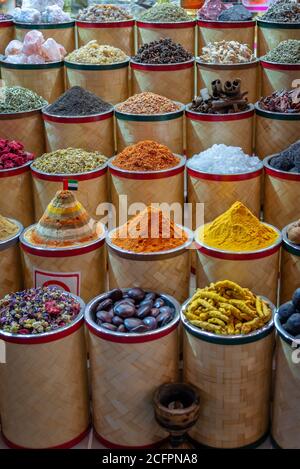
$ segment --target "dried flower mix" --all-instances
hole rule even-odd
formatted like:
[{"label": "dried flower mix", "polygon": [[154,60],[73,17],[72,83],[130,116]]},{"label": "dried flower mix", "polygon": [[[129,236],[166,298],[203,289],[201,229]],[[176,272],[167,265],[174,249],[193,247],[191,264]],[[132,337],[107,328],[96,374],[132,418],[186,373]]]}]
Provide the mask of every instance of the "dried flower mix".
[{"label": "dried flower mix", "polygon": [[0,114],[5,114],[30,111],[40,109],[48,104],[46,100],[38,95],[34,92],[28,89],[22,87],[16,86],[11,87],[4,87],[0,89]]},{"label": "dried flower mix", "polygon": [[121,7],[116,5],[104,4],[97,4],[95,5],[91,5],[84,9],[79,11],[77,18],[79,21],[96,22],[107,22],[124,21],[129,20],[133,18],[127,9]]},{"label": "dried flower mix", "polygon": [[182,8],[178,5],[171,3],[155,3],[152,7],[141,14],[139,19],[143,21],[158,23],[163,22],[168,22],[172,23],[177,22],[187,21],[191,19],[184,8]]},{"label": "dried flower mix", "polygon": [[300,139],[288,147],[272,157],[269,161],[269,165],[275,169],[287,172],[296,173],[300,173]]},{"label": "dried flower mix", "polygon": [[109,64],[126,61],[128,57],[121,49],[108,45],[99,45],[96,40],[90,40],[87,44],[72,52],[67,56],[65,60],[75,63],[90,64]]},{"label": "dried flower mix", "polygon": [[284,89],[275,91],[270,95],[266,97],[262,97],[259,101],[258,104],[261,109],[266,111],[273,112],[285,113],[294,114],[300,112],[300,92],[299,87],[291,90]]},{"label": "dried flower mix", "polygon": [[261,58],[265,60],[272,62],[279,63],[295,64],[300,63],[300,40],[293,40],[289,39],[281,42],[273,49],[269,51],[266,55]]},{"label": "dried flower mix", "polygon": [[18,232],[19,228],[16,224],[5,217],[4,218],[1,214],[0,217],[0,242],[5,241],[10,238],[12,237]]},{"label": "dried flower mix", "polygon": [[180,109],[180,105],[167,98],[151,92],[141,92],[143,93],[136,94],[130,97],[124,102],[116,106],[116,110],[122,112],[132,114],[161,114],[178,111]]},{"label": "dried flower mix", "polygon": [[6,139],[0,139],[0,170],[10,169],[22,166],[29,162],[29,161],[33,160],[34,156],[33,154],[24,150],[24,145],[20,142],[14,140],[10,141]]},{"label": "dried flower mix", "polygon": [[103,113],[113,109],[112,105],[104,101],[93,93],[79,86],[73,86],[64,93],[55,101],[44,110],[51,115],[66,116],[85,116]]},{"label": "dried flower mix", "polygon": [[197,15],[199,19],[208,20],[213,20],[213,21],[217,20],[222,11],[226,10],[226,4],[223,3],[222,0],[205,0],[205,1],[202,7],[198,10]]},{"label": "dried flower mix", "polygon": [[182,45],[175,43],[169,38],[165,38],[145,44],[138,49],[137,54],[133,58],[134,62],[149,64],[164,64],[179,63],[191,60],[193,57],[191,53],[184,49]]},{"label": "dried flower mix", "polygon": [[270,5],[266,13],[263,14],[260,19],[272,22],[293,23],[300,23],[300,5],[298,1],[290,0],[277,0]]},{"label": "dried flower mix", "polygon": [[50,174],[77,174],[84,173],[98,169],[106,163],[109,160],[99,152],[89,152],[82,149],[66,148],[68,149],[60,149],[50,153],[46,153],[34,160],[32,167],[40,171]]},{"label": "dried flower mix", "polygon": [[236,41],[227,41],[223,40],[218,42],[210,43],[202,48],[202,53],[200,56],[200,61],[207,63],[220,63],[224,64],[245,63],[254,61],[255,57],[252,51],[247,44],[243,44]]}]

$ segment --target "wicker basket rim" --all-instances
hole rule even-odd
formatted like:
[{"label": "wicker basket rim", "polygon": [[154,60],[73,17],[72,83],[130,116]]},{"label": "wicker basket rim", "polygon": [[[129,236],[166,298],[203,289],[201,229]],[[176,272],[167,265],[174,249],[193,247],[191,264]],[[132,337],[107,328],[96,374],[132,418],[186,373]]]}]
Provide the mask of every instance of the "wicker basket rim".
[{"label": "wicker basket rim", "polygon": [[[299,26],[300,28],[300,22],[292,22],[294,23],[275,21],[265,20],[258,17],[256,20],[258,25],[266,23],[265,24],[277,26],[276,25],[280,26],[283,25],[287,28],[286,29],[298,29]],[[293,25],[297,27],[295,28],[293,28]]]},{"label": "wicker basket rim", "polygon": [[[24,164],[20,166],[12,168],[2,169],[0,169],[0,176],[2,171],[5,172],[9,172],[13,173],[14,171],[22,169],[28,167],[26,166],[31,166],[31,165],[33,161],[34,160],[29,160],[31,161],[28,161]],[[29,153],[28,151],[27,153]]]},{"label": "wicker basket rim", "polygon": [[70,19],[72,20],[55,23],[48,23],[50,22],[44,23],[28,23],[20,21],[13,20],[13,23],[17,26],[25,26],[29,28],[27,29],[48,29],[47,27],[52,26],[50,29],[55,29],[55,27],[62,25],[75,25],[75,20]]},{"label": "wicker basket rim", "polygon": [[287,245],[294,250],[299,252],[299,257],[300,255],[300,245],[294,243],[290,241],[287,235],[287,233],[288,229],[296,222],[292,222],[290,223],[282,229],[282,231],[283,245]]},{"label": "wicker basket rim", "polygon": [[198,17],[197,20],[199,22],[203,22],[212,24],[216,24],[225,23],[232,24],[249,23],[253,23],[253,25],[257,24],[255,19],[243,20],[239,19],[241,20],[213,20],[203,19]]},{"label": "wicker basket rim", "polygon": [[209,67],[207,68],[214,67],[224,69],[228,68],[232,69],[239,68],[244,68],[248,66],[250,66],[250,67],[259,63],[259,58],[255,58],[254,60],[248,62],[236,63],[224,63],[206,62],[202,61],[199,56],[195,58],[196,65],[201,65]]},{"label": "wicker basket rim", "polygon": [[[295,338],[285,331],[282,326],[280,321],[278,313],[278,309],[277,308],[274,318],[274,323],[276,330],[281,338],[288,344],[290,345],[294,345],[292,344],[295,343]],[[289,302],[284,303],[285,304]]]},{"label": "wicker basket rim", "polygon": [[112,104],[110,109],[106,111],[97,113],[96,114],[80,115],[68,115],[68,116],[51,113],[47,112],[47,108],[53,104],[49,104],[42,108],[42,114],[46,115],[47,116],[61,118],[65,120],[72,119],[81,119],[85,118],[103,116],[112,112],[113,110],[114,112],[114,107]]},{"label": "wicker basket rim", "polygon": [[151,20],[153,21],[148,21],[137,18],[136,21],[137,25],[139,24],[137,23],[153,24],[168,25],[173,24],[171,25],[182,24],[193,24],[195,25],[197,20],[196,18],[192,19],[183,20],[174,22],[175,21],[157,21]]},{"label": "wicker basket rim", "polygon": [[275,120],[277,115],[279,120],[282,117],[293,120],[292,119],[294,116],[296,121],[300,119],[300,113],[285,113],[274,111],[270,111],[263,109],[259,106],[259,101],[255,102],[257,103],[254,103],[255,110],[259,111],[261,114],[265,114],[267,118],[268,117],[273,117]]},{"label": "wicker basket rim", "polygon": [[77,18],[75,18],[76,23],[79,22],[79,23],[94,24],[114,24],[118,23],[131,22],[136,20],[132,17],[131,19],[127,19],[111,21],[93,21],[81,20]]},{"label": "wicker basket rim", "polygon": [[34,160],[33,160],[30,165],[30,169],[31,169],[33,173],[37,173],[42,175],[54,177],[56,176],[60,178],[65,177],[65,178],[74,177],[85,175],[91,175],[100,171],[104,169],[109,166],[108,165],[109,161],[107,161],[101,166],[90,171],[79,173],[48,173],[40,170],[34,167]]},{"label": "wicker basket rim", "polygon": [[151,64],[140,62],[135,61],[132,57],[130,60],[130,64],[131,63],[151,68],[152,67],[163,67],[167,66],[170,67],[174,66],[175,67],[179,65],[183,65],[187,64],[194,63],[196,58],[193,55],[192,59],[185,61],[173,63],[159,64]]},{"label": "wicker basket rim", "polygon": [[36,114],[41,113],[42,110],[46,105],[38,108],[25,111],[18,111],[10,113],[0,113],[0,120],[5,120],[5,118],[9,119],[26,117]]},{"label": "wicker basket rim", "polygon": [[273,167],[269,164],[269,161],[274,157],[278,155],[278,153],[265,157],[263,160],[263,164],[265,168],[266,167],[279,174],[284,174],[288,175],[299,176],[299,182],[300,180],[300,173],[293,173],[286,171],[281,170]]},{"label": "wicker basket rim", "polygon": [[123,169],[116,166],[114,166],[113,162],[117,155],[110,158],[108,162],[107,163],[109,168],[110,168],[123,174],[142,175],[160,174],[167,173],[174,171],[186,165],[186,156],[177,154],[173,155],[181,159],[180,160],[179,163],[175,166],[165,169],[160,170],[140,171],[135,171]]},{"label": "wicker basket rim", "polygon": [[128,63],[128,65],[130,61],[130,57],[128,55],[127,58],[122,61],[109,63],[105,64],[101,63],[86,63],[76,62],[65,59],[63,61],[68,68],[68,64],[75,65],[82,68],[84,70],[85,67],[101,67],[102,69],[106,67],[109,69],[109,67],[114,66],[123,65]]},{"label": "wicker basket rim", "polygon": [[248,107],[246,110],[242,111],[235,112],[231,114],[231,113],[222,114],[220,113],[216,114],[206,113],[202,113],[194,111],[188,108],[193,104],[191,103],[187,103],[189,104],[185,105],[185,111],[190,113],[196,116],[198,115],[203,116],[218,116],[223,117],[235,115],[234,116],[242,115],[251,111],[254,111],[255,108],[253,103],[248,103]]},{"label": "wicker basket rim", "polygon": [[300,63],[292,63],[276,62],[265,59],[263,58],[266,56],[262,56],[258,58],[258,59],[260,63],[265,63],[263,62],[270,64],[279,66],[283,65],[284,67],[285,65],[292,66],[298,69],[299,68],[300,70]]},{"label": "wicker basket rim", "polygon": [[153,114],[144,114],[146,113],[140,114],[130,113],[118,110],[117,106],[123,103],[119,103],[113,107],[116,113],[126,116],[131,116],[138,117],[140,116],[142,118],[146,116],[147,117],[153,117],[155,118],[157,116],[171,116],[174,114],[184,111],[186,107],[184,104],[174,100],[172,100],[174,103],[180,105],[180,109],[175,110],[170,112],[161,113]]},{"label": "wicker basket rim", "polygon": [[24,229],[23,225],[17,220],[13,218],[6,218],[13,223],[18,226],[18,230],[17,233],[2,241],[0,241],[0,251],[4,250],[13,246],[17,244],[20,236],[22,232]]}]

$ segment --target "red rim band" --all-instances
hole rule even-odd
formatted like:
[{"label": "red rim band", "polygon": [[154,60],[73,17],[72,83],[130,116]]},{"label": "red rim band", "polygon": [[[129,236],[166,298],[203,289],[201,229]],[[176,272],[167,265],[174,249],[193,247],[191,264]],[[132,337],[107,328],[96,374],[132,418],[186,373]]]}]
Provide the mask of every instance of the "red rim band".
[{"label": "red rim band", "polygon": [[21,249],[28,253],[36,256],[50,258],[55,258],[70,257],[82,255],[93,251],[103,246],[106,239],[101,239],[96,243],[83,247],[61,250],[52,250],[52,251],[45,249],[39,249],[28,246],[20,240]]},{"label": "red rim band", "polygon": [[281,246],[281,243],[268,250],[261,252],[257,252],[241,254],[239,253],[226,253],[215,251],[208,249],[203,246],[201,246],[196,242],[195,244],[198,251],[210,257],[226,260],[243,261],[251,260],[260,259],[271,256],[279,250]]},{"label": "red rim band", "polygon": [[0,28],[5,27],[3,28],[14,26],[14,25],[13,21],[0,21]]},{"label": "red rim band", "polygon": [[183,173],[184,171],[185,165],[173,170],[155,173],[150,173],[152,172],[146,173],[124,172],[118,171],[117,169],[109,168],[110,173],[114,176],[122,178],[136,180],[144,180],[161,179],[170,177]]},{"label": "red rim band", "polygon": [[175,71],[187,69],[191,68],[195,65],[193,60],[192,62],[163,65],[140,64],[136,63],[130,62],[130,65],[133,70],[152,71]]},{"label": "red rim band", "polygon": [[241,174],[227,174],[229,175],[203,173],[199,171],[194,170],[188,167],[187,170],[188,175],[195,178],[200,179],[215,181],[222,181],[226,182],[237,181],[242,181],[252,179],[257,177],[261,175],[262,174],[263,168],[259,169],[259,170],[247,173]]},{"label": "red rim band", "polygon": [[30,164],[25,165],[27,166],[23,166],[18,168],[14,168],[10,170],[0,170],[0,178],[11,177],[19,175],[26,172],[30,171]]},{"label": "red rim band", "polygon": [[280,179],[295,181],[296,181],[300,182],[300,173],[291,173],[281,172],[273,170],[270,168],[265,166],[264,168],[266,173],[267,174],[273,177]]},{"label": "red rim band", "polygon": [[192,120],[199,121],[203,121],[208,122],[206,121],[215,122],[219,122],[234,121],[247,119],[254,116],[254,109],[249,110],[242,113],[236,113],[223,115],[211,114],[199,114],[186,110],[186,117],[187,117]]},{"label": "red rim band", "polygon": [[75,124],[93,122],[101,121],[113,117],[113,111],[110,111],[112,112],[106,114],[94,116],[78,117],[62,117],[54,116],[47,114],[42,114],[44,122],[45,121],[54,122],[58,123]]},{"label": "red rim band", "polygon": [[295,70],[299,70],[300,72],[300,64],[286,64],[272,63],[267,61],[261,60],[260,59],[260,63],[263,68],[273,70]]},{"label": "red rim band", "polygon": [[77,21],[76,22],[77,27],[88,29],[95,28],[114,28],[129,27],[133,27],[135,22],[134,20],[126,20],[128,21],[110,22],[92,23]]},{"label": "red rim band", "polygon": [[145,29],[182,29],[191,28],[195,27],[196,23],[196,21],[190,21],[174,23],[157,23],[149,22],[137,21],[136,23],[138,27]]},{"label": "red rim band", "polygon": [[226,29],[251,28],[255,28],[256,22],[254,21],[229,22],[208,21],[202,20],[198,20],[197,23],[199,27],[217,29]]},{"label": "red rim band", "polygon": [[107,171],[107,166],[105,166],[105,167],[99,170],[94,172],[76,175],[58,175],[46,174],[35,171],[34,168],[31,167],[32,176],[37,179],[56,182],[62,182],[69,179],[75,179],[79,181],[84,181],[94,179],[103,175],[108,172]]},{"label": "red rim band", "polygon": [[156,443],[152,443],[148,445],[140,446],[129,446],[119,445],[111,442],[107,440],[97,433],[97,432],[94,428],[94,433],[98,441],[106,447],[106,448],[111,449],[148,449],[155,448],[159,447],[162,443],[168,440],[168,438],[161,440]]}]

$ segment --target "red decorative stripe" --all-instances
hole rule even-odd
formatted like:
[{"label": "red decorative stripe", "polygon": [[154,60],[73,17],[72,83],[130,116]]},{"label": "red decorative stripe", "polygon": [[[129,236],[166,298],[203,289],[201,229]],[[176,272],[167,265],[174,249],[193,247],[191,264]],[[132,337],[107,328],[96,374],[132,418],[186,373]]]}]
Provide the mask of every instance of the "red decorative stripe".
[{"label": "red decorative stripe", "polygon": [[134,26],[134,20],[128,20],[126,21],[112,22],[92,23],[77,21],[76,22],[77,27],[86,28],[86,29],[93,28],[113,28],[130,27]]},{"label": "red decorative stripe", "polygon": [[99,442],[109,449],[147,449],[156,448],[160,446],[169,439],[167,438],[159,441],[155,443],[152,443],[148,445],[140,446],[126,446],[113,443],[107,440],[97,433],[97,432],[94,427],[94,433]]},{"label": "red decorative stripe", "polygon": [[52,258],[57,258],[70,257],[82,255],[93,251],[99,248],[104,245],[105,239],[101,239],[96,243],[83,247],[69,249],[59,250],[55,250],[51,251],[43,248],[39,248],[41,249],[30,247],[21,241],[21,246],[24,251],[30,254],[41,257]]},{"label": "red decorative stripe", "polygon": [[159,29],[183,29],[193,27],[196,25],[196,21],[192,20],[193,21],[187,21],[175,23],[164,23],[166,22],[161,23],[145,22],[141,21],[137,21],[136,23],[138,27],[145,29],[154,29],[152,28]]},{"label": "red decorative stripe", "polygon": [[0,28],[5,27],[10,27],[14,25],[13,21],[0,21]]},{"label": "red decorative stripe", "polygon": [[32,163],[29,163],[24,166],[7,170],[0,170],[0,178],[2,178],[16,176],[25,172],[30,171],[30,164]]},{"label": "red decorative stripe", "polygon": [[41,173],[37,171],[32,167],[31,168],[32,176],[38,179],[56,182],[62,182],[66,179],[76,178],[76,180],[80,181],[84,181],[94,179],[103,175],[107,172],[107,165],[103,168],[99,169],[99,171],[96,171],[88,173],[71,175],[65,174],[67,175],[57,175]]},{"label": "red decorative stripe", "polygon": [[242,181],[252,179],[257,177],[261,175],[263,170],[263,168],[260,169],[252,172],[241,174],[216,174],[202,173],[204,172],[194,170],[188,167],[187,166],[187,171],[189,175],[198,179],[202,179],[206,180],[230,182],[231,181]]},{"label": "red decorative stripe", "polygon": [[198,20],[197,23],[199,27],[217,29],[228,29],[247,28],[254,28],[256,23],[253,21],[230,22],[225,22]]},{"label": "red decorative stripe", "polygon": [[[90,430],[90,425],[85,431],[75,438],[67,442],[57,446],[51,447],[47,447],[41,449],[68,449],[73,447],[80,443],[88,434]],[[31,450],[32,448],[20,446],[12,442],[5,437],[4,433],[2,433],[2,437],[5,443],[9,448],[14,449],[24,449],[28,450],[29,449]]]},{"label": "red decorative stripe", "polygon": [[266,69],[277,70],[300,70],[300,64],[288,64],[274,63],[262,60],[260,60],[260,63],[262,67]]},{"label": "red decorative stripe", "polygon": [[110,167],[109,170],[112,175],[117,177],[135,180],[144,180],[161,179],[174,176],[183,173],[185,167],[183,164],[182,166],[177,168],[173,170],[157,172],[155,173],[151,172],[145,173],[133,172],[125,172],[119,171]]},{"label": "red decorative stripe", "polygon": [[62,117],[54,116],[47,114],[43,113],[43,120],[45,121],[61,123],[74,124],[93,122],[95,122],[105,120],[111,117],[113,117],[113,111],[111,111],[111,112],[95,116],[79,117]]},{"label": "red decorative stripe", "polygon": [[22,336],[21,334],[12,336],[7,336],[0,334],[0,339],[5,342],[24,345],[25,344],[30,344],[34,345],[39,344],[48,343],[59,340],[68,336],[80,329],[83,324],[84,320],[83,318],[73,325],[66,329],[49,335],[50,336],[37,335],[33,335],[29,338]]},{"label": "red decorative stripe", "polygon": [[291,173],[276,171],[270,168],[271,167],[264,167],[266,174],[279,179],[282,179],[294,181],[300,181],[300,174],[295,173]]},{"label": "red decorative stripe", "polygon": [[154,71],[176,71],[191,68],[194,66],[194,61],[180,63],[161,65],[141,64],[134,62],[131,61],[130,64],[131,68],[135,70]]},{"label": "red decorative stripe", "polygon": [[226,253],[213,250],[205,248],[205,247],[200,245],[196,242],[195,244],[197,249],[202,253],[214,258],[226,260],[233,260],[237,261],[246,260],[244,261],[250,260],[259,259],[271,256],[279,250],[282,244],[280,243],[272,248],[262,252],[244,253],[246,254],[234,253]]},{"label": "red decorative stripe", "polygon": [[225,114],[221,115],[213,114],[197,114],[186,110],[186,117],[187,117],[192,120],[201,121],[219,122],[234,121],[248,119],[248,118],[253,116],[254,114],[254,109],[251,109],[251,110],[239,113]]},{"label": "red decorative stripe", "polygon": [[143,334],[136,336],[129,336],[116,335],[112,333],[108,332],[103,332],[90,324],[86,322],[85,324],[92,334],[99,337],[104,340],[115,343],[131,344],[135,343],[144,343],[154,341],[166,336],[173,332],[178,326],[179,320],[173,326],[167,329],[163,330],[158,330],[157,332],[150,335],[143,335]]}]

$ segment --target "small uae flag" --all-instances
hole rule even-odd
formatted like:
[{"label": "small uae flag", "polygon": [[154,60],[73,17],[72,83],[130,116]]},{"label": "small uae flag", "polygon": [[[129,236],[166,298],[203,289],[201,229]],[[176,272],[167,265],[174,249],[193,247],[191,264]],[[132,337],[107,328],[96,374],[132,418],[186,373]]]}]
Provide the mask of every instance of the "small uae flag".
[{"label": "small uae flag", "polygon": [[63,182],[63,189],[66,190],[70,190],[74,191],[78,190],[78,181],[76,180],[64,179]]}]

